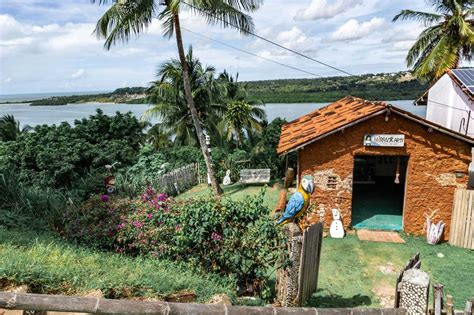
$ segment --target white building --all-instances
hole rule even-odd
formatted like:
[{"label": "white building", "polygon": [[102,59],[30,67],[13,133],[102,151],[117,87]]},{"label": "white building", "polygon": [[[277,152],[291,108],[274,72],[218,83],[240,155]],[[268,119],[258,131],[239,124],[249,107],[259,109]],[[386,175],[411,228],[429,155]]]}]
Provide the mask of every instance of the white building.
[{"label": "white building", "polygon": [[449,71],[436,82],[431,87],[427,92],[414,103],[417,105],[427,105],[427,114],[426,119],[453,130],[469,136],[474,137],[474,68],[466,69],[454,69]]}]

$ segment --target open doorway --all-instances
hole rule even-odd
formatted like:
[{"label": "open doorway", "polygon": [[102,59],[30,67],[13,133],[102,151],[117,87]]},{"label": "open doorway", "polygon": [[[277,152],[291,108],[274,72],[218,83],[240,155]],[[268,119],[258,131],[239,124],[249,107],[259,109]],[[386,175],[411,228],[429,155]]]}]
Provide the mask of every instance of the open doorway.
[{"label": "open doorway", "polygon": [[404,200],[405,186],[408,157],[404,156],[373,156],[357,155],[354,159],[353,190],[352,197],[352,226],[357,229],[358,228],[385,230],[402,230],[402,223]]}]

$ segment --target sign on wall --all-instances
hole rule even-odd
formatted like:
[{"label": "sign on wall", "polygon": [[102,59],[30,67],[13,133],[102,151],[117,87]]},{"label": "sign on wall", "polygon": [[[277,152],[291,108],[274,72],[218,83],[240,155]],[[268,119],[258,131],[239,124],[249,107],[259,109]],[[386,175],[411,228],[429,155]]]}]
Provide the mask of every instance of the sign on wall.
[{"label": "sign on wall", "polygon": [[364,146],[385,147],[404,147],[404,139],[405,141],[404,135],[398,134],[366,134],[364,137],[364,143],[363,141]]}]

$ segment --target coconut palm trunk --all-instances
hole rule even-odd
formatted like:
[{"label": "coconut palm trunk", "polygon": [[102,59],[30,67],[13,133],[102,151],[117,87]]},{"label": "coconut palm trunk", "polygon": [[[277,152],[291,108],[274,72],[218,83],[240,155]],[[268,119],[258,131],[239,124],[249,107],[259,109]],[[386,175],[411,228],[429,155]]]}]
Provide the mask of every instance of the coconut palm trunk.
[{"label": "coconut palm trunk", "polygon": [[182,66],[183,74],[183,80],[185,95],[199,142],[201,150],[203,154],[212,188],[216,195],[221,195],[223,192],[217,181],[209,149],[206,143],[205,136],[199,119],[199,115],[195,105],[192,93],[189,75],[189,69],[186,60],[180,25],[179,14],[174,12],[173,17],[173,21],[175,29],[175,34],[178,50],[179,58]]}]

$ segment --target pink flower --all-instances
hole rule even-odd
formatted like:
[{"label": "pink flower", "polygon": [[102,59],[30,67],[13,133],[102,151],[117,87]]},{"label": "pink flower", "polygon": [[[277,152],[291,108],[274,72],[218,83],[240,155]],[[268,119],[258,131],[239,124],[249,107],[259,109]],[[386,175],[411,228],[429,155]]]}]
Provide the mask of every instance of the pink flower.
[{"label": "pink flower", "polygon": [[153,214],[151,213],[150,212],[147,216],[148,219],[152,219],[153,218]]},{"label": "pink flower", "polygon": [[167,195],[162,193],[158,195],[158,200],[162,202],[166,201],[168,197],[167,196]]},{"label": "pink flower", "polygon": [[212,232],[211,237],[212,240],[216,241],[220,241],[222,238],[223,237],[219,234],[215,232]]},{"label": "pink flower", "polygon": [[140,228],[144,226],[144,223],[139,221],[135,221],[134,220],[133,225],[135,228]]},{"label": "pink flower", "polygon": [[179,231],[183,228],[179,225],[180,224],[176,225],[175,229],[177,230],[175,231]]},{"label": "pink flower", "polygon": [[108,202],[109,200],[109,196],[105,194],[102,194],[100,198],[102,202]]}]

